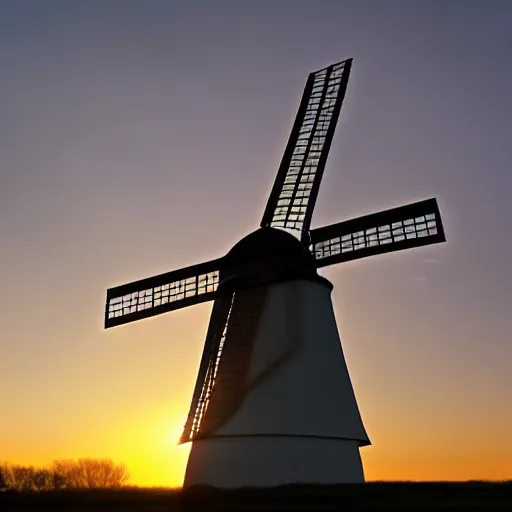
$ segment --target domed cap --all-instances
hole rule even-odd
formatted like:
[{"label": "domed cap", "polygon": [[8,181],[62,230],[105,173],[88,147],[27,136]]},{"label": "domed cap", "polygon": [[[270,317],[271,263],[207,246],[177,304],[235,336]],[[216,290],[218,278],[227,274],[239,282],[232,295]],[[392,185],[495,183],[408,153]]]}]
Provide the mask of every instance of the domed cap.
[{"label": "domed cap", "polygon": [[299,278],[310,278],[317,276],[315,262],[308,249],[302,245],[300,241],[285,231],[273,228],[266,227],[259,229],[240,240],[228,253],[225,257],[226,267],[221,273],[221,284],[233,280],[247,284],[255,285],[269,282]]}]

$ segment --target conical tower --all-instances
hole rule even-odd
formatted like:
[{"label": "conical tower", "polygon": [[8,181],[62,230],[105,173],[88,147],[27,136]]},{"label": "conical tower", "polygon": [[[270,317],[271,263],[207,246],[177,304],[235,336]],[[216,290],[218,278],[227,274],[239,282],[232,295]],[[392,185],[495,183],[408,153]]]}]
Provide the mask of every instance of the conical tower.
[{"label": "conical tower", "polygon": [[[238,271],[227,275],[218,288],[218,301],[227,304],[228,313],[219,323],[215,314],[211,318],[209,336],[223,338],[215,358],[219,361],[208,405],[193,444],[185,478],[185,486],[201,484],[223,487],[242,486],[272,486],[295,482],[326,483],[365,481],[358,447],[370,444],[362,423],[343,354],[331,300],[332,284],[317,274],[315,260],[299,241],[289,233],[271,228],[262,228],[239,242],[226,257]],[[205,353],[211,348],[208,338]],[[194,414],[188,422],[194,424]],[[197,411],[197,403],[190,410]]]}]

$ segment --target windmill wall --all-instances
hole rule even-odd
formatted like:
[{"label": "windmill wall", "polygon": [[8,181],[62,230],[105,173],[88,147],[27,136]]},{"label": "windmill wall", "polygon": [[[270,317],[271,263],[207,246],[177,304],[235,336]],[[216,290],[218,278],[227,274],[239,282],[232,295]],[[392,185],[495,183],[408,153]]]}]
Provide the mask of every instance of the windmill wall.
[{"label": "windmill wall", "polygon": [[208,437],[194,442],[186,472],[185,485],[204,484],[226,487],[280,485],[293,482],[318,483],[362,482],[364,477],[358,448],[369,443],[359,412],[342,350],[331,301],[331,285],[326,281],[297,280],[267,286],[265,304],[254,343],[248,374],[248,390],[242,404],[231,417]]}]

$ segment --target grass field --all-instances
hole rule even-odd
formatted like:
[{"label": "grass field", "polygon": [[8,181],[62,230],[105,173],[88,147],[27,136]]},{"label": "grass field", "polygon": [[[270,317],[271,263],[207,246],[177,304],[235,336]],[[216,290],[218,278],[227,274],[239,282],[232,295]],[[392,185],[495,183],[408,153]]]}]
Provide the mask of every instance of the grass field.
[{"label": "grass field", "polygon": [[94,511],[153,512],[196,511],[214,512],[219,511],[347,511],[384,510],[456,511],[469,510],[512,511],[512,481],[499,483],[481,482],[453,483],[369,483],[361,485],[315,486],[294,485],[273,489],[249,489],[225,491],[208,488],[199,488],[186,491],[163,489],[134,489],[79,491],[66,491],[18,494],[11,492],[0,493],[0,508],[1,512],[28,511]]}]

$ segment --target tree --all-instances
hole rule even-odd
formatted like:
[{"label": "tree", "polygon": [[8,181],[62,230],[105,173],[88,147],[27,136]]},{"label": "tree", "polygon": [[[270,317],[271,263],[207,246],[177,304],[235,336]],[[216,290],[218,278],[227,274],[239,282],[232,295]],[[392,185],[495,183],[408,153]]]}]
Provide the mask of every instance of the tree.
[{"label": "tree", "polygon": [[53,488],[53,473],[50,469],[38,468],[31,466],[24,466],[7,464],[3,464],[0,468],[0,479],[3,483],[4,487],[10,489],[18,491],[38,491],[49,490]]},{"label": "tree", "polygon": [[90,489],[97,488],[117,488],[121,487],[127,482],[129,475],[124,465],[120,464],[116,465],[110,459],[79,459],[78,461],[68,460],[55,461],[52,467],[55,482],[60,482],[59,488],[71,488],[69,489],[84,488]]},{"label": "tree", "polygon": [[46,491],[54,489],[54,475],[52,470],[47,468],[32,468],[32,472],[31,476],[32,482],[32,490],[39,491]]},{"label": "tree", "polygon": [[76,460],[67,460],[55,461],[50,468],[36,468],[32,466],[24,466],[8,464],[0,464],[0,489],[11,489],[19,492],[32,491],[39,491],[63,489],[86,489],[109,488],[120,488],[127,482],[129,475],[124,465],[120,464],[114,464],[111,460],[91,459],[80,459]]},{"label": "tree", "polygon": [[0,491],[7,489],[7,485],[6,480],[4,476],[4,469],[3,465],[0,465]]}]

